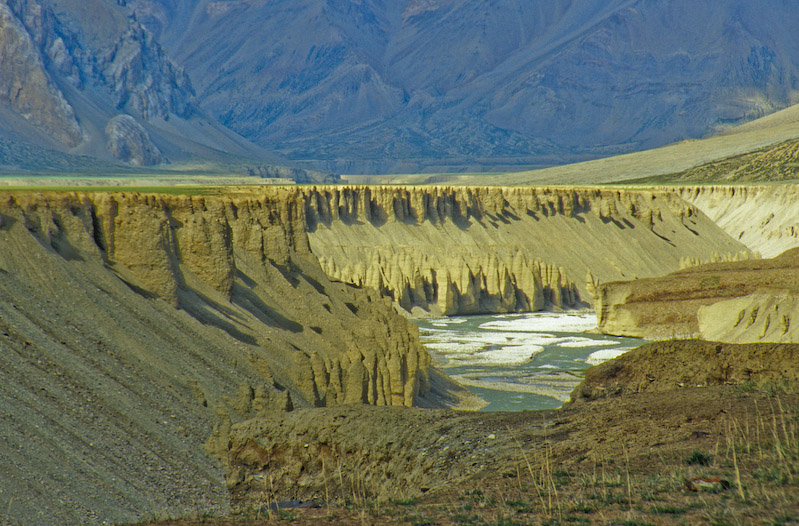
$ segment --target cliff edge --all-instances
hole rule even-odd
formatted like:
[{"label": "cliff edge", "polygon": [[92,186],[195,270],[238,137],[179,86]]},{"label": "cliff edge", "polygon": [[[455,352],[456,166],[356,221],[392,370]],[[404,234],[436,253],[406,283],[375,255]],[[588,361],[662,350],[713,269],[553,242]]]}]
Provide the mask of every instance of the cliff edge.
[{"label": "cliff edge", "polygon": [[600,282],[656,276],[679,269],[686,260],[699,260],[747,258],[751,254],[744,245],[729,236],[693,206],[671,192],[583,188],[404,186],[322,186],[297,188],[298,197],[304,202],[311,250],[331,279],[372,288],[393,299],[400,307],[419,315],[441,315],[514,312],[587,306]]}]

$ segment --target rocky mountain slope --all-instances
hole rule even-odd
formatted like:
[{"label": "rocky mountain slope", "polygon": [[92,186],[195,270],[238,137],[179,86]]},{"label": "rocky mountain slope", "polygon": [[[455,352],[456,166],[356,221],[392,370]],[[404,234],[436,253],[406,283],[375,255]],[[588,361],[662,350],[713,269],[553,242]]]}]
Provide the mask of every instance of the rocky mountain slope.
[{"label": "rocky mountain slope", "polygon": [[[286,189],[257,195],[206,197],[112,194],[0,193],[0,436],[1,522],[10,515],[13,524],[92,524],[133,521],[143,517],[226,511],[228,503],[222,474],[204,447],[212,433],[221,438],[232,423],[274,410],[354,403],[404,406],[455,403],[459,391],[430,368],[430,358],[418,341],[415,327],[395,313],[389,301],[373,293],[329,281],[310,252],[302,208]],[[223,439],[207,442],[208,451],[217,451],[228,443]]]},{"label": "rocky mountain slope", "polygon": [[427,170],[497,168],[561,163],[649,148],[696,137],[765,115],[796,102],[799,48],[795,37],[799,6],[784,2],[765,8],[743,0],[655,2],[641,0],[501,2],[489,5],[477,0],[371,0],[339,4],[316,0],[259,2],[202,0],[131,0],[138,18],[191,75],[199,103],[227,126],[263,146],[275,147],[290,158],[345,173],[408,172]]},{"label": "rocky mountain slope", "polygon": [[322,186],[296,189],[305,203],[311,249],[330,278],[381,291],[407,310],[422,314],[455,314],[528,311],[551,307],[572,307],[589,304],[599,282],[657,276],[675,270],[690,260],[703,261],[746,258],[751,254],[746,247],[716,226],[701,212],[672,192],[594,189],[418,186],[414,187]]},{"label": "rocky mountain slope", "polygon": [[653,182],[686,184],[707,183],[724,184],[750,182],[773,182],[796,181],[799,177],[799,139],[794,138],[779,143],[775,145],[701,164],[684,171],[677,173],[649,179]]},{"label": "rocky mountain slope", "polygon": [[[208,161],[239,167],[233,170],[246,171],[245,166],[255,167],[284,163],[281,157],[251,143],[222,126],[199,107],[190,78],[136,18],[124,1],[3,0],[0,4],[0,168],[6,172],[125,173],[131,168],[171,163],[174,170],[181,163]],[[19,155],[20,151],[34,152],[29,156]]]}]

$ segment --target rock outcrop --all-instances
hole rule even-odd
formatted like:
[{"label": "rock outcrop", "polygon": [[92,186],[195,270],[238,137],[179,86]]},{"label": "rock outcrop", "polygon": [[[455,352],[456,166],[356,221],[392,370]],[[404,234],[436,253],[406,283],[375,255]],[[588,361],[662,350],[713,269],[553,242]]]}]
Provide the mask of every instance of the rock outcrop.
[{"label": "rock outcrop", "polygon": [[326,186],[296,189],[305,204],[311,248],[330,278],[379,290],[408,311],[419,308],[431,314],[533,311],[549,306],[560,308],[580,306],[589,300],[599,283],[626,278],[654,276],[679,269],[685,258],[705,260],[714,257],[749,257],[746,248],[720,230],[694,207],[669,192],[593,189],[417,186],[411,187]]},{"label": "rock outcrop", "polygon": [[[130,2],[107,0],[70,2],[47,0],[3,0],[0,5],[0,168],[17,172],[103,174],[130,173],[127,163],[138,168],[168,160],[174,163],[210,161],[210,170],[224,174],[246,175],[252,165],[288,172],[288,176],[315,182],[337,178],[324,174],[274,167],[288,162],[236,135],[198,108],[190,79],[184,71],[164,50],[160,43],[137,19]],[[118,122],[121,113],[128,122]]]},{"label": "rock outcrop", "polygon": [[729,341],[741,343],[772,342],[799,343],[799,295],[796,287],[789,290],[765,287],[755,293],[739,298],[718,302],[711,305],[700,307],[697,313],[697,318],[700,334],[706,339],[714,341]]},{"label": "rock outcrop", "polygon": [[33,126],[67,147],[77,146],[82,141],[82,130],[76,119],[74,111],[45,69],[45,65],[35,43],[17,15],[8,4],[4,3],[0,5],[0,63],[2,67],[0,78],[0,107],[6,106],[19,115]]},{"label": "rock outcrop", "polygon": [[150,135],[135,119],[128,115],[118,115],[110,120],[106,128],[107,146],[109,152],[117,159],[135,166],[150,166],[158,164],[165,160],[160,151],[152,142]]},{"label": "rock outcrop", "polygon": [[622,282],[613,282],[600,285],[595,301],[599,329],[604,333],[655,339],[680,338],[697,338],[735,343],[756,342],[799,342],[795,319],[797,315],[796,286],[799,281],[799,247],[772,259],[711,264],[688,268],[662,277]]},{"label": "rock outcrop", "polygon": [[182,515],[227,509],[227,495],[220,469],[207,452],[227,448],[226,432],[239,420],[295,408],[348,404],[437,406],[452,385],[436,375],[411,323],[396,314],[389,301],[376,293],[329,281],[308,248],[303,204],[290,187],[241,196],[215,197],[96,193],[0,193],[0,413],[0,466],[5,500],[12,499],[11,524],[132,522],[148,515]]},{"label": "rock outcrop", "polygon": [[189,79],[184,71],[168,58],[151,34],[135,21],[131,21],[129,26],[112,48],[100,56],[98,63],[102,78],[112,91],[116,101],[117,108],[124,108],[137,113],[147,120],[159,117],[168,119],[170,114],[185,118],[190,116],[194,108],[194,93]]}]

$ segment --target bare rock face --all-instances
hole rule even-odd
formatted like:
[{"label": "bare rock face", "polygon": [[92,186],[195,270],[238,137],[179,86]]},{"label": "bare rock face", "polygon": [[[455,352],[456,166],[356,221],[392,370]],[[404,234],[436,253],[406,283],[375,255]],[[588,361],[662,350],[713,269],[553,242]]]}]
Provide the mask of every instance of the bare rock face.
[{"label": "bare rock face", "polygon": [[82,131],[76,119],[74,111],[50,77],[40,56],[36,44],[16,14],[7,3],[2,3],[0,7],[0,64],[4,65],[0,78],[0,105],[8,107],[36,127],[67,147],[77,146],[82,141]]},{"label": "bare rock face", "polygon": [[726,257],[749,252],[679,197],[670,193],[552,188],[455,187],[440,186],[400,187],[321,186],[297,188],[304,201],[311,248],[327,275],[334,279],[379,290],[407,311],[421,309],[432,315],[535,311],[546,307],[565,308],[586,305],[602,282],[635,277],[654,276],[679,269],[685,258],[709,259],[722,253]]},{"label": "bare rock face", "polygon": [[796,319],[795,287],[799,280],[799,248],[787,251],[774,259],[717,263],[688,268],[662,277],[623,282],[601,283],[595,302],[599,329],[604,333],[656,339],[679,338],[699,338],[738,343],[753,342],[799,342],[799,337],[792,320]]},{"label": "bare rock face", "polygon": [[720,302],[698,308],[697,316],[700,332],[703,338],[714,341],[731,341],[740,343],[773,342],[799,343],[799,296],[793,291],[766,288],[757,292],[740,298]]},{"label": "bare rock face", "polygon": [[100,57],[99,63],[104,81],[109,85],[116,99],[117,108],[127,108],[138,113],[147,120],[157,117],[166,118],[172,113],[184,118],[190,116],[193,110],[193,89],[186,73],[166,57],[160,46],[144,28],[137,23],[132,22],[127,30],[113,47]]},{"label": "bare rock face", "polygon": [[147,131],[132,117],[128,115],[118,115],[109,121],[105,131],[107,138],[107,149],[117,159],[135,166],[150,166],[162,163],[165,160],[160,151],[153,143]]}]

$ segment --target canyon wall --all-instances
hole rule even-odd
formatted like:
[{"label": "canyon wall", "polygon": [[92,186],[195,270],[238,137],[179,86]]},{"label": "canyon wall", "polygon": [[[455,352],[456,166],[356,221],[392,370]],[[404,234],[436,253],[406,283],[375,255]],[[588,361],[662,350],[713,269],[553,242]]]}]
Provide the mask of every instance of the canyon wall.
[{"label": "canyon wall", "polygon": [[774,185],[681,187],[673,190],[681,197],[696,206],[730,235],[766,258],[772,258],[791,248],[799,247],[799,185],[781,185]]},{"label": "canyon wall", "polygon": [[683,270],[674,274],[636,282],[626,281],[602,285],[595,302],[600,330],[607,333],[657,339],[677,337],[688,337],[733,343],[750,343],[767,342],[790,343],[799,342],[799,329],[794,321],[799,315],[796,285],[799,281],[797,266],[799,259],[799,185],[739,185],[735,186],[707,186],[663,188],[697,207],[727,233],[758,254],[771,259],[722,264],[700,265],[708,262],[687,258],[682,262]]},{"label": "canyon wall", "polygon": [[11,524],[131,522],[146,516],[169,516],[228,511],[228,498],[221,467],[209,456],[227,448],[226,430],[239,420],[295,408],[347,404],[436,406],[456,389],[430,369],[430,358],[418,341],[415,327],[395,313],[390,301],[373,292],[329,281],[310,252],[302,201],[289,189],[271,189],[262,193],[217,197],[92,193],[0,193],[0,466],[4,504],[0,519]]},{"label": "canyon wall", "polygon": [[325,186],[296,188],[305,204],[311,250],[332,279],[372,288],[395,300],[401,307],[416,314],[446,315],[488,312],[513,312],[588,305],[599,282],[655,276],[679,269],[685,262],[745,258],[751,256],[746,247],[725,233],[696,208],[670,192],[585,188],[402,186]]}]

